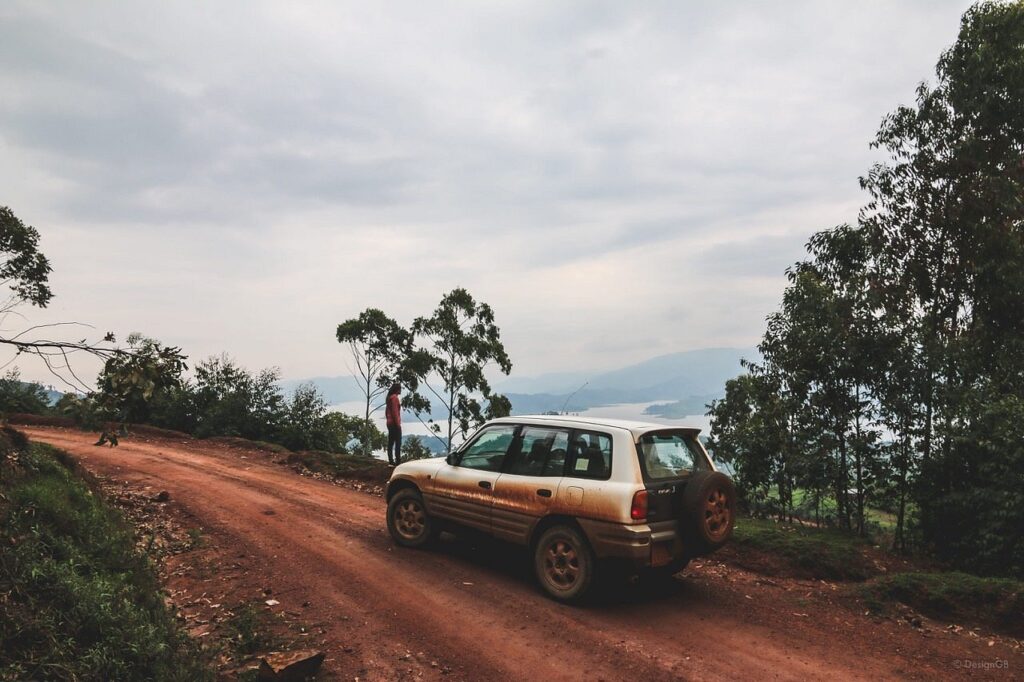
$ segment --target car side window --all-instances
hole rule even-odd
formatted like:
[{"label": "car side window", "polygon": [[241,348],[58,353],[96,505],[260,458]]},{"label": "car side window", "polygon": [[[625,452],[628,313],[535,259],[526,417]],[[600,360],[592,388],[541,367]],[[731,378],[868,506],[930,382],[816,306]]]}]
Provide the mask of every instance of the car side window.
[{"label": "car side window", "polygon": [[569,463],[566,475],[571,477],[607,480],[611,474],[612,440],[610,435],[598,432],[574,431],[568,452]]},{"label": "car side window", "polygon": [[525,426],[517,440],[518,447],[513,447],[511,455],[513,458],[505,473],[520,475],[539,476],[562,476],[569,443],[569,430],[547,427]]},{"label": "car side window", "polygon": [[496,472],[501,470],[503,462],[509,447],[512,443],[516,428],[514,425],[497,425],[483,430],[461,454],[458,466],[471,469]]}]

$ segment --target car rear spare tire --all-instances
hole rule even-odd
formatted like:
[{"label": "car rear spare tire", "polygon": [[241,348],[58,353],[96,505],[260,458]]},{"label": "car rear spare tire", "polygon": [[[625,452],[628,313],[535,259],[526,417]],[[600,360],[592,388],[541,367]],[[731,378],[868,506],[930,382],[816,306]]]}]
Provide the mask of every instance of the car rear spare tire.
[{"label": "car rear spare tire", "polygon": [[721,472],[703,471],[694,474],[683,489],[679,522],[687,552],[691,557],[709,553],[726,544],[733,531],[736,515],[736,491],[732,480]]}]

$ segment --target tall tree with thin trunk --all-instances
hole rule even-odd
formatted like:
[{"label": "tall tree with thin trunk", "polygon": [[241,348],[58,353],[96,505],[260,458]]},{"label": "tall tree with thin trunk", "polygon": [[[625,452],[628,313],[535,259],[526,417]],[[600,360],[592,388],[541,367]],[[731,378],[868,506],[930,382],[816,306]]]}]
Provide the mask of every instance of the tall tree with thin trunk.
[{"label": "tall tree with thin trunk", "polygon": [[[352,363],[349,368],[363,396],[364,402],[364,420],[369,426],[372,415],[383,406],[383,400],[391,383],[400,378],[403,363],[411,350],[411,333],[378,308],[368,308],[357,316],[338,325],[336,335],[338,342],[347,345]],[[364,450],[369,448],[370,438],[363,438]]]},{"label": "tall tree with thin trunk", "polygon": [[[511,407],[506,397],[492,394],[484,369],[494,364],[506,376],[511,370],[512,364],[503,346],[491,307],[485,303],[476,301],[466,289],[456,288],[444,296],[431,316],[417,318],[413,324],[419,352],[412,354],[421,392],[412,391],[403,398],[403,404],[412,408],[419,416],[440,406],[446,423],[447,445],[450,450],[454,434],[466,436],[470,428],[490,417],[507,414]],[[441,433],[441,426],[435,423],[431,414],[429,422],[434,434]],[[487,403],[486,407],[479,402],[481,396]]]}]

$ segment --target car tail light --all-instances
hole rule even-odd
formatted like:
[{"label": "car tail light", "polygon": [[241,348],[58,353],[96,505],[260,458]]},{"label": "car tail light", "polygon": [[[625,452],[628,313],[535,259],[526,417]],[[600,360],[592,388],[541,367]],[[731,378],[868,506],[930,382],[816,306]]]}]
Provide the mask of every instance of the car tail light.
[{"label": "car tail light", "polygon": [[640,490],[635,493],[633,497],[630,514],[632,519],[637,520],[642,520],[646,519],[648,511],[648,492],[645,490]]}]

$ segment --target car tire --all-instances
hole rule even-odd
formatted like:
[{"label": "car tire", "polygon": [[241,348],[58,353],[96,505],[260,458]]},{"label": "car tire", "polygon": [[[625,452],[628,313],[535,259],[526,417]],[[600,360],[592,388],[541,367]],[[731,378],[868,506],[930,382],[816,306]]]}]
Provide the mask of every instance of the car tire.
[{"label": "car tire", "polygon": [[439,533],[438,527],[427,511],[421,495],[416,489],[406,488],[396,493],[388,503],[387,512],[387,525],[389,532],[396,543],[404,547],[417,548],[425,547],[433,541]]},{"label": "car tire", "polygon": [[732,534],[737,512],[737,497],[735,487],[731,479],[720,472],[712,471],[705,471],[694,474],[684,489],[682,499],[680,525],[688,551],[692,555],[707,554],[723,546]]},{"label": "car tire", "polygon": [[594,580],[596,569],[596,561],[588,542],[581,532],[572,526],[558,525],[545,530],[536,543],[534,553],[534,567],[537,578],[541,586],[547,594],[556,600],[569,603],[581,601],[589,590]]}]

